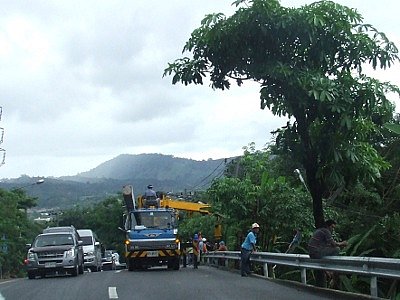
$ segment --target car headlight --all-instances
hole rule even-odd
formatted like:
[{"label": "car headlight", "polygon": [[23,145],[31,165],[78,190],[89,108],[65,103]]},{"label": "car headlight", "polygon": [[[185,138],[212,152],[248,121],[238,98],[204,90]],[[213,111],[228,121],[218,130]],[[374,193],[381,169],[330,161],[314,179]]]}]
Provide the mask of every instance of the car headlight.
[{"label": "car headlight", "polygon": [[90,251],[88,252],[87,253],[88,256],[93,256],[94,254],[94,252]]},{"label": "car headlight", "polygon": [[74,257],[75,255],[75,250],[76,249],[72,248],[67,251],[65,251],[65,256],[66,258],[70,257]]},{"label": "car headlight", "polygon": [[27,258],[29,261],[33,261],[36,260],[36,257],[34,253],[32,252],[28,252]]}]

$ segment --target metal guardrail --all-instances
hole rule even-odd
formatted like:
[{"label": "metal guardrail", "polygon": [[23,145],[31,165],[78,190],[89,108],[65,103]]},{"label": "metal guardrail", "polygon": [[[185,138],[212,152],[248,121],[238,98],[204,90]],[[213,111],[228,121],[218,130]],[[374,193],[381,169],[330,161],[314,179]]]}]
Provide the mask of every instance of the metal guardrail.
[{"label": "metal guardrail", "polygon": [[[308,255],[300,254],[291,254],[264,252],[256,252],[251,255],[250,261],[263,264],[264,274],[265,277],[269,277],[268,264],[289,266],[299,268],[301,275],[301,283],[307,284],[306,269],[321,270],[327,270],[341,273],[354,274],[370,277],[370,293],[372,297],[377,297],[378,293],[377,280],[378,277],[396,279],[400,279],[400,259],[387,258],[367,257],[331,256],[320,259],[311,259]],[[227,264],[228,260],[240,260],[240,251],[217,251],[215,252],[209,252],[203,255],[204,262],[212,265],[220,259],[225,259],[225,267]]]}]

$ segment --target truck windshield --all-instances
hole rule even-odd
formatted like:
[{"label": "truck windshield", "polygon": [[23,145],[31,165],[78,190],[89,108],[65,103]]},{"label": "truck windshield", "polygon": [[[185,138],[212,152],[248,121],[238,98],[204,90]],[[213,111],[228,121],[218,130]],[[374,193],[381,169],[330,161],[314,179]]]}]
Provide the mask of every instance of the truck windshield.
[{"label": "truck windshield", "polygon": [[59,246],[62,245],[72,245],[74,244],[72,235],[70,234],[50,234],[48,235],[39,235],[36,239],[34,243],[34,247]]},{"label": "truck windshield", "polygon": [[175,219],[172,213],[167,211],[144,211],[142,212],[134,212],[134,218],[130,221],[132,221],[131,228],[134,228],[134,226],[139,225],[143,226],[147,228],[152,228],[167,229],[175,227]]}]

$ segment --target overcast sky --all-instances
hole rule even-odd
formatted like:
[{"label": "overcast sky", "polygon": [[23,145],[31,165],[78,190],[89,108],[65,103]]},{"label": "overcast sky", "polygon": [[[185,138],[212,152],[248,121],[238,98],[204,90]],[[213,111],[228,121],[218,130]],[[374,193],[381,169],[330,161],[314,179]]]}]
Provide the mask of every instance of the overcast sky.
[{"label": "overcast sky", "polygon": [[[0,147],[6,150],[5,164],[0,167],[0,178],[15,178],[21,175],[38,176],[55,176],[72,175],[89,170],[121,154],[159,153],[198,160],[223,158],[243,154],[242,147],[254,141],[258,150],[271,140],[270,132],[287,122],[259,108],[258,85],[247,83],[239,88],[234,86],[228,91],[214,91],[208,85],[196,86],[171,85],[172,77],[161,78],[167,63],[181,57],[184,44],[206,14],[220,12],[230,15],[236,9],[230,5],[234,0],[121,0],[82,0],[35,1],[1,0],[0,23],[0,86],[2,114],[0,125],[4,130],[4,140]],[[400,47],[400,28],[398,20],[400,5],[396,0],[347,0],[338,2],[358,9],[364,19],[386,34]],[[379,78],[400,85],[398,65],[388,71],[376,73]],[[280,1],[283,6],[300,6],[314,1],[296,0]]]}]

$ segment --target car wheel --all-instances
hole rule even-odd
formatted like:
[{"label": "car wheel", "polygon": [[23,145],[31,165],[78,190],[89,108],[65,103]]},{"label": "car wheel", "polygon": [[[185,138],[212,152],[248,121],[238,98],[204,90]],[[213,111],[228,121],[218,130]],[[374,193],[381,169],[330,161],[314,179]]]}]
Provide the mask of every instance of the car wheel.
[{"label": "car wheel", "polygon": [[71,273],[71,275],[75,277],[76,276],[78,276],[79,271],[79,267],[77,263],[72,270]]},{"label": "car wheel", "polygon": [[79,270],[79,274],[83,274],[84,272],[84,267],[82,263],[80,266],[79,264],[78,272]]},{"label": "car wheel", "polygon": [[32,271],[28,271],[28,278],[31,279],[35,279],[36,277],[36,272]]}]

